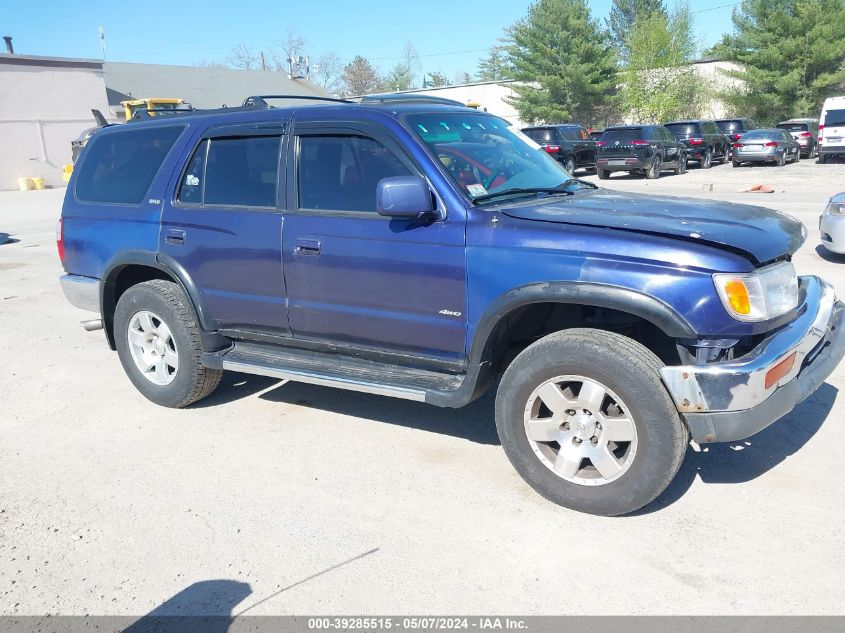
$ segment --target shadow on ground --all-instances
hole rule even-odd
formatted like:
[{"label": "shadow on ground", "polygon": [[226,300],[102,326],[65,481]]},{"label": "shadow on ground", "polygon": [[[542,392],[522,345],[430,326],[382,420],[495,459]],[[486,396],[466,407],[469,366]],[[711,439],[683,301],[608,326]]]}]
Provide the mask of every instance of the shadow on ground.
[{"label": "shadow on ground", "polygon": [[749,482],[774,468],[800,449],[813,437],[831,413],[838,390],[826,382],[812,395],[786,416],[754,436],[742,441],[703,445],[699,451],[688,448],[683,464],[674,480],[659,498],[633,515],[647,514],[663,509],[681,498],[691,486],[697,475],[704,483],[735,484]]}]

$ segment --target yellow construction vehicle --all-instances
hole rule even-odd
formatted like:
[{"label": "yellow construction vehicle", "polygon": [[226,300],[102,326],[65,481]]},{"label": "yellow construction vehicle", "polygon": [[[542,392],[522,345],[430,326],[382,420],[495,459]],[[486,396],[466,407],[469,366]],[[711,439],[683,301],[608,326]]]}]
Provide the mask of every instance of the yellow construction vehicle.
[{"label": "yellow construction vehicle", "polygon": [[124,101],[120,102],[124,109],[126,122],[132,119],[136,112],[140,111],[144,111],[152,117],[159,113],[165,114],[169,111],[182,110],[188,110],[192,109],[192,105],[182,99],[174,98],[143,98]]}]

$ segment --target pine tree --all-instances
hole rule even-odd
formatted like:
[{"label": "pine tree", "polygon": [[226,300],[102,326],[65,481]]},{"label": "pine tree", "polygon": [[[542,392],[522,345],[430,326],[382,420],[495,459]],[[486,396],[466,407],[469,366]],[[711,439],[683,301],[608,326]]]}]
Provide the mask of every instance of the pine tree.
[{"label": "pine tree", "polygon": [[714,49],[715,53],[742,66],[743,70],[725,73],[744,82],[744,88],[724,95],[736,112],[769,123],[796,116],[818,116],[823,100],[841,91],[845,80],[845,2],[841,0],[745,0],[733,14],[735,33],[726,35]]},{"label": "pine tree", "polygon": [[478,63],[478,77],[479,81],[498,81],[510,78],[512,71],[507,45],[499,44],[492,46],[489,50],[488,55]]},{"label": "pine tree", "polygon": [[350,63],[345,66],[341,78],[344,86],[343,91],[344,96],[355,96],[376,93],[383,90],[383,84],[381,79],[369,61],[365,58],[359,55],[354,58]]},{"label": "pine tree", "polygon": [[613,43],[622,60],[626,59],[629,53],[628,40],[637,19],[643,20],[655,14],[668,19],[668,14],[663,0],[613,0],[608,21],[608,25]]},{"label": "pine tree", "polygon": [[523,120],[530,123],[576,121],[589,125],[596,117],[599,110],[608,103],[615,86],[617,69],[615,55],[608,43],[607,34],[591,16],[586,0],[539,0],[529,7],[528,15],[512,27],[513,44],[510,53],[513,69],[512,77],[520,82],[514,85],[515,96],[513,103]]}]

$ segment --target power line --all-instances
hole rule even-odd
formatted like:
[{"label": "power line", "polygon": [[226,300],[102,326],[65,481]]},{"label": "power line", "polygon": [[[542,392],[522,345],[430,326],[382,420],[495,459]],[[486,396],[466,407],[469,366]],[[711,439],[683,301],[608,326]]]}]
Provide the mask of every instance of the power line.
[{"label": "power line", "polygon": [[711,7],[690,12],[693,14],[707,12],[724,8],[732,7],[737,6],[742,4],[741,0],[740,2],[736,2],[713,7]]}]

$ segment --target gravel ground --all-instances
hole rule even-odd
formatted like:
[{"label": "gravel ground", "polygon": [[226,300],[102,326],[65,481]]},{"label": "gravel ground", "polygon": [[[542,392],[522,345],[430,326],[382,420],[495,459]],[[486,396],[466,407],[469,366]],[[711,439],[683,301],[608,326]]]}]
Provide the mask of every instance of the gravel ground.
[{"label": "gravel ground", "polygon": [[[53,234],[64,191],[0,193],[0,229],[14,240],[0,247],[0,527],[0,614],[144,614],[162,604],[159,613],[266,614],[318,613],[723,614],[843,614],[845,479],[834,472],[845,430],[834,410],[845,381],[844,366],[815,394],[782,421],[747,441],[689,451],[679,476],[662,498],[635,516],[609,520],[580,514],[546,503],[518,478],[497,444],[490,396],[456,412],[404,401],[229,373],[220,391],[196,408],[178,411],[155,407],[134,390],[100,333],[85,333],[77,323],[86,316],[65,302],[55,278],[60,274]],[[800,274],[819,274],[845,291],[844,260],[818,253],[817,217],[829,195],[845,188],[845,164],[819,165],[806,161],[782,168],[721,166],[651,181],[616,176],[604,184],[612,188],[756,203],[790,212],[809,226],[810,238],[795,259]],[[756,182],[776,187],[773,195],[736,193]]]}]

